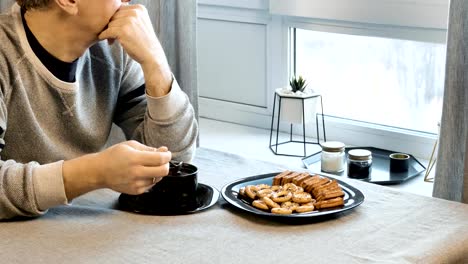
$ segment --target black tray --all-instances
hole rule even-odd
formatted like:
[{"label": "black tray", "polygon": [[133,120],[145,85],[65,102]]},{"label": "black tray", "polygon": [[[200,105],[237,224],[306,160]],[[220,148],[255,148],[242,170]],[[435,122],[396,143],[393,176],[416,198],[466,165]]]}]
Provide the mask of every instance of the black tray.
[{"label": "black tray", "polygon": [[[344,198],[344,206],[317,210],[305,213],[284,215],[279,214],[275,214],[257,209],[244,200],[238,198],[238,193],[239,189],[248,185],[267,184],[272,186],[273,177],[279,174],[280,172],[258,175],[237,180],[224,186],[221,191],[222,197],[230,204],[242,210],[261,216],[280,218],[310,218],[327,215],[330,215],[346,211],[354,208],[361,204],[364,200],[364,196],[362,192],[350,185],[335,178],[340,186],[345,194]],[[327,176],[323,175],[321,176],[331,178]]]},{"label": "black tray", "polygon": [[[399,184],[408,180],[420,174],[426,170],[426,167],[419,162],[416,158],[410,155],[409,166],[409,170],[406,172],[396,173],[390,172],[389,168],[390,160],[389,155],[398,152],[371,147],[350,147],[345,149],[346,154],[347,156],[348,151],[354,149],[365,149],[371,151],[373,160],[370,178],[362,180],[382,185],[386,185]],[[302,159],[302,161],[306,168],[315,173],[321,172],[321,152]],[[345,165],[345,170],[340,173],[329,173],[331,174],[339,176],[347,177],[347,169]]]}]

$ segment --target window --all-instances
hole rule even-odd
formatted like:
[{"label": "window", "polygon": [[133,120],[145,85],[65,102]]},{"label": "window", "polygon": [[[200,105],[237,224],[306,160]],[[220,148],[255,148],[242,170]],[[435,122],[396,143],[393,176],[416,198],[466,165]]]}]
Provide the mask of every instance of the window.
[{"label": "window", "polygon": [[292,55],[295,74],[304,76],[308,81],[309,87],[322,94],[324,103],[324,110],[326,115],[399,128],[430,133],[437,133],[437,124],[441,118],[445,68],[446,45],[444,44],[368,36],[362,36],[324,32],[301,29],[293,29],[291,36],[293,43]]}]

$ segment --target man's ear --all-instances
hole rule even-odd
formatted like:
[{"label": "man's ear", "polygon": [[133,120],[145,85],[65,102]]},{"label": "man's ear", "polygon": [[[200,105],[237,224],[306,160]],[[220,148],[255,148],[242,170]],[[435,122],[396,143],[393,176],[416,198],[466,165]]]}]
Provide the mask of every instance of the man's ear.
[{"label": "man's ear", "polygon": [[[78,6],[79,0],[55,0],[56,4],[64,11],[70,14],[71,15],[76,15],[78,12]],[[101,0],[97,0],[99,1]]]}]

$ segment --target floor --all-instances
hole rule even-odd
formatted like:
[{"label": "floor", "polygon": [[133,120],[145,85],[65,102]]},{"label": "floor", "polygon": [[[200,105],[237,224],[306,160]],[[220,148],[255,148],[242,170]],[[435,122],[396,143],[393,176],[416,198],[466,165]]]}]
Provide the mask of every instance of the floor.
[{"label": "floor", "polygon": [[[236,154],[249,158],[273,162],[286,165],[292,167],[298,167],[305,168],[300,157],[292,157],[276,155],[269,149],[270,130],[262,129],[213,120],[204,118],[200,118],[200,146],[203,147]],[[433,183],[424,181],[424,175],[420,175],[402,184],[388,186],[404,191],[426,196],[432,196]],[[278,153],[286,153],[303,154],[303,145],[288,144],[287,146],[282,146],[278,149]],[[311,144],[307,148],[307,156],[320,150],[320,146]],[[281,135],[278,142],[282,142],[288,139],[288,135]],[[315,142],[315,139],[306,139],[310,142]],[[421,161],[425,166],[428,161]]]}]

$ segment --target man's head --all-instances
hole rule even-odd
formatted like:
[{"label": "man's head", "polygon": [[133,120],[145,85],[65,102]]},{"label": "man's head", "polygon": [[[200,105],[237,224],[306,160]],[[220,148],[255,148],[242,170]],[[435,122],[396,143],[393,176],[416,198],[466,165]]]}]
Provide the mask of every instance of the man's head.
[{"label": "man's head", "polygon": [[[130,2],[130,0],[15,0],[21,7],[27,10],[25,18],[34,34],[41,31],[55,34],[54,38],[60,37],[66,35],[72,35],[75,43],[77,42],[76,39],[83,39],[89,42],[89,39],[97,40],[100,33],[107,27],[109,22],[123,4]],[[34,24],[32,27],[29,23]]]},{"label": "man's head", "polygon": [[44,8],[48,6],[51,0],[16,0],[17,4],[22,8],[27,10],[34,9],[40,9]]}]

